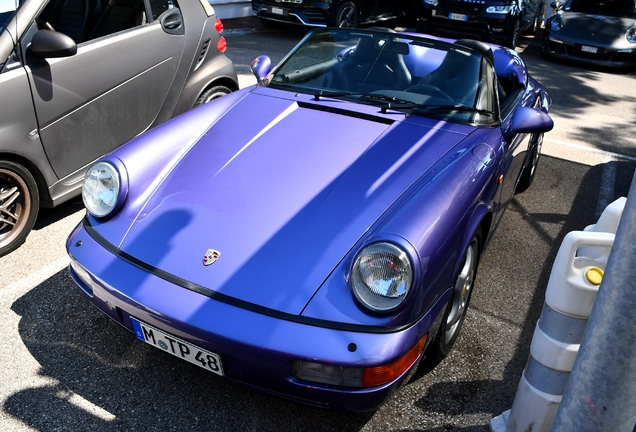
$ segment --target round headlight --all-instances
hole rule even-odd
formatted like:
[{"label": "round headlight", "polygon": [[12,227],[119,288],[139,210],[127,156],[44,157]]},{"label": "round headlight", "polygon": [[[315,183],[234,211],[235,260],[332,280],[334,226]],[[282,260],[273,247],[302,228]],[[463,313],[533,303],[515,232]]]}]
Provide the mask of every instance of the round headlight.
[{"label": "round headlight", "polygon": [[559,17],[556,17],[550,21],[550,27],[551,31],[558,32],[563,28],[564,24],[563,20]]},{"label": "round headlight", "polygon": [[411,288],[413,277],[413,272],[411,263],[406,252],[394,244],[383,242],[378,242],[365,247],[358,255],[352,268],[351,281],[352,289],[359,302],[372,311],[381,312],[389,311],[397,307],[403,302]]},{"label": "round headlight", "polygon": [[117,204],[120,191],[120,175],[116,168],[108,162],[99,162],[89,168],[84,179],[82,194],[83,201],[87,211],[96,217],[104,217],[111,213],[115,208]]},{"label": "round headlight", "polygon": [[631,43],[636,43],[636,27],[631,27],[633,28],[628,29],[625,36],[628,42]]},{"label": "round headlight", "polygon": [[509,5],[505,6],[503,5],[500,5],[496,6],[489,6],[486,10],[487,13],[500,14],[505,14],[509,13],[512,9],[513,7]]}]

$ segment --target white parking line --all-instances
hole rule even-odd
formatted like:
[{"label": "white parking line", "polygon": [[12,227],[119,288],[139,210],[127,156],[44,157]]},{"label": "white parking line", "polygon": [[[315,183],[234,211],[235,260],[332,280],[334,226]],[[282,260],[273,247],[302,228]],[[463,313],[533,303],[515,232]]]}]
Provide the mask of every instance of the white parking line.
[{"label": "white parking line", "polygon": [[551,139],[546,136],[542,149],[542,154],[549,156],[554,157],[589,166],[594,166],[609,163],[607,162],[622,160],[636,162],[636,157],[610,152],[584,145],[565,141]]},{"label": "white parking line", "polygon": [[596,217],[598,219],[605,208],[612,202],[614,195],[616,178],[617,162],[621,160],[635,162],[636,157],[610,152],[579,144],[564,141],[545,138],[542,150],[542,154],[590,166],[603,165],[603,171],[601,175],[601,183],[599,189],[599,194],[597,202]]}]

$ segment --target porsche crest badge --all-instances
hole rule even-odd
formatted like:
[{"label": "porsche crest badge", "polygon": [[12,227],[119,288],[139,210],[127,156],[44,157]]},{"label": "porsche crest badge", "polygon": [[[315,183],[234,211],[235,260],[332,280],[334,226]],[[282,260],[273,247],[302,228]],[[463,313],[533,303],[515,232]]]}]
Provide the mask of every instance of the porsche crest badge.
[{"label": "porsche crest badge", "polygon": [[205,266],[209,266],[217,261],[221,254],[219,251],[213,249],[209,249],[206,253],[203,259],[203,263]]}]

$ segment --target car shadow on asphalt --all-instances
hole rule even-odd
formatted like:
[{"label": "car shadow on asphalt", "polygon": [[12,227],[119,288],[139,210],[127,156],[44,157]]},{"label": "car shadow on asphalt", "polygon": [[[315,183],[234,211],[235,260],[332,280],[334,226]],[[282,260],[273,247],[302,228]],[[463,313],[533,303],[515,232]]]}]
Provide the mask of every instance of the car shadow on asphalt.
[{"label": "car shadow on asphalt", "polygon": [[40,366],[36,376],[46,379],[50,384],[34,386],[25,381],[23,389],[9,396],[2,407],[3,411],[30,427],[39,430],[232,430],[312,431],[318,424],[321,430],[360,430],[373,413],[359,414],[340,413],[306,406],[281,399],[231,383],[144,344],[91,305],[72,281],[67,270],[62,270],[32,289],[13,303],[12,310],[20,316],[19,335],[29,353]]},{"label": "car shadow on asphalt", "polygon": [[38,230],[43,229],[54,223],[71,215],[84,208],[83,202],[81,196],[72,199],[54,208],[40,208],[36,222],[33,229]]}]

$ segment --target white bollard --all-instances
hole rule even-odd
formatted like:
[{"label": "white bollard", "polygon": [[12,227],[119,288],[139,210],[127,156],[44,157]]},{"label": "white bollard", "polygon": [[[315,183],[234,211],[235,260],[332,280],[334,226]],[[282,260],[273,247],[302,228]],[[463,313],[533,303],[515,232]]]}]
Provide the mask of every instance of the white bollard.
[{"label": "white bollard", "polygon": [[574,231],[566,235],[555,259],[549,279],[543,311],[535,328],[528,361],[522,375],[512,408],[491,420],[490,427],[492,432],[550,431],[578,351],[603,275],[626,202],[626,198],[622,197],[607,206],[596,224],[586,227],[584,231]]},{"label": "white bollard", "polygon": [[531,430],[535,432],[550,431],[581,341],[605,268],[606,260],[576,255],[584,247],[601,250],[601,258],[608,256],[614,241],[615,234],[590,231],[573,231],[566,235],[555,259],[548,284],[543,311],[535,329],[527,365],[523,372],[512,408],[501,415],[491,419],[490,426],[492,432],[519,432]]},{"label": "white bollard", "polygon": [[[626,202],[626,197],[621,197],[607,206],[604,210],[596,224],[590,225],[583,229],[588,232],[603,232],[616,234]],[[603,258],[604,262],[607,262],[608,256],[603,256],[603,251],[604,250],[584,247],[579,250],[578,255],[590,257],[596,259]]]}]

